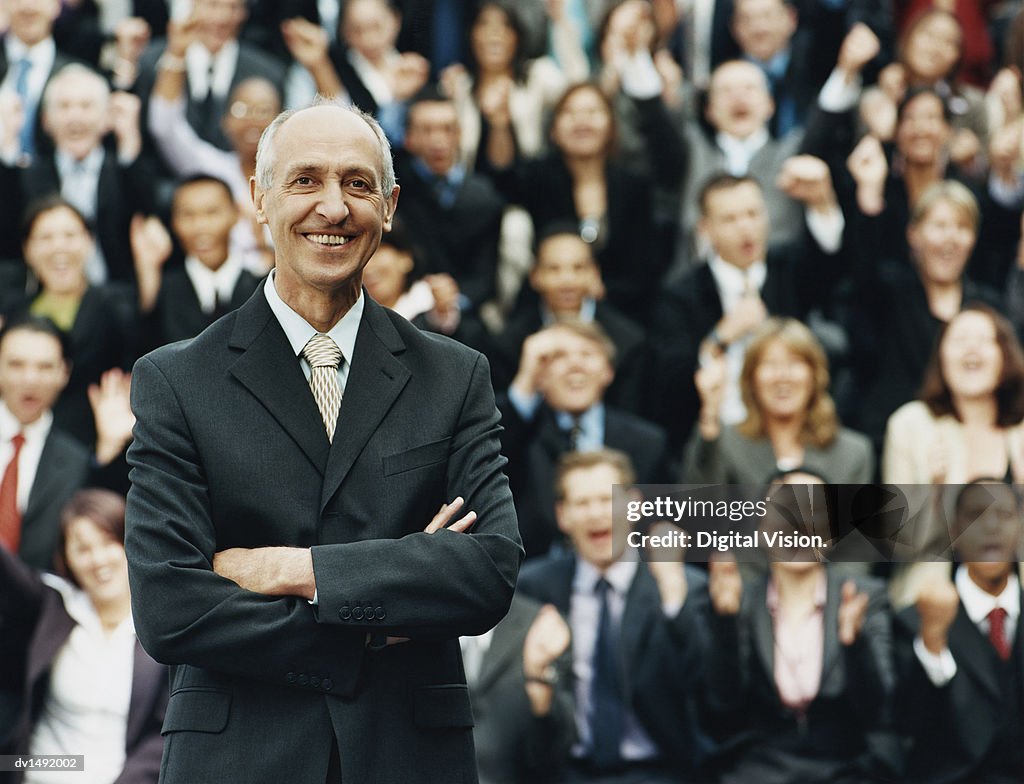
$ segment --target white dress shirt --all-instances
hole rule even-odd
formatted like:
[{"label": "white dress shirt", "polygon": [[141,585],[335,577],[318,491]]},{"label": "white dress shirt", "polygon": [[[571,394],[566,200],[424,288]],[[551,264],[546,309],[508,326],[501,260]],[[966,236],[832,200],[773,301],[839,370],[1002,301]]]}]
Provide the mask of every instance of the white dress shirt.
[{"label": "white dress shirt", "polygon": [[[239,48],[237,40],[228,40],[215,55],[210,53],[208,49],[197,41],[190,44],[186,51],[185,56],[190,94],[193,100],[203,101],[212,88],[213,95],[219,98],[227,98],[237,67]],[[211,63],[213,71],[212,84],[210,78]]]},{"label": "white dress shirt", "polygon": [[230,255],[217,270],[212,270],[192,255],[185,258],[185,270],[196,293],[202,311],[207,314],[214,313],[218,299],[226,304],[231,301],[237,281],[243,270],[242,262],[236,255]]},{"label": "white dress shirt", "polygon": [[18,480],[16,501],[19,511],[24,514],[38,469],[42,453],[53,422],[53,417],[51,411],[46,411],[34,422],[28,425],[21,425],[8,408],[6,404],[0,401],[0,477],[5,471],[14,454],[14,448],[11,439],[20,432],[24,435],[25,441],[19,454],[18,467]]}]

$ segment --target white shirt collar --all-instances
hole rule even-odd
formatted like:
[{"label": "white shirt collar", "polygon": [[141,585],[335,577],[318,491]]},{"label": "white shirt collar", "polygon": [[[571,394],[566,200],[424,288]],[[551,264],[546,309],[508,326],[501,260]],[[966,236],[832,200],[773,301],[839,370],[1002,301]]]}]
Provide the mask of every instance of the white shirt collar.
[{"label": "white shirt collar", "polygon": [[[298,357],[306,344],[318,331],[282,300],[276,290],[274,281],[276,270],[272,270],[264,287],[265,296],[272,311],[282,327],[295,355]],[[361,291],[359,297],[346,314],[326,334],[330,336],[341,350],[344,360],[351,366],[358,331],[365,305],[364,298]]]},{"label": "white shirt collar", "polygon": [[737,176],[743,176],[747,174],[751,160],[770,138],[767,128],[762,128],[743,139],[721,132],[716,134],[716,142],[726,159],[726,167],[730,174]]},{"label": "white shirt collar", "polygon": [[44,65],[52,66],[56,53],[56,46],[52,37],[48,37],[31,46],[29,46],[12,34],[8,34],[5,38],[6,53],[8,61],[8,68],[12,67],[14,63],[26,57],[31,60],[33,67]]},{"label": "white shirt collar", "polygon": [[209,73],[212,61],[213,67],[213,92],[215,96],[227,98],[236,69],[239,52],[239,43],[233,39],[226,42],[217,53],[213,54],[198,41],[194,41],[186,50],[186,63],[190,92],[193,100],[201,101],[205,99],[210,88],[209,81]]},{"label": "white shirt collar", "polygon": [[76,166],[81,168],[84,174],[94,177],[98,177],[105,157],[105,152],[101,142],[87,154],[80,162],[66,151],[57,148],[55,155],[55,161],[58,172],[62,180],[67,178],[71,172],[75,170]]},{"label": "white shirt collar", "polygon": [[1020,615],[1020,585],[1017,575],[1011,571],[1006,587],[998,596],[993,596],[983,590],[969,577],[966,565],[962,565],[957,571],[955,578],[956,588],[967,615],[976,626],[985,619],[994,608],[1003,608],[1011,622],[1016,622]]},{"label": "white shirt collar", "polygon": [[230,253],[224,263],[216,270],[212,270],[192,255],[185,258],[185,269],[196,293],[202,310],[206,313],[211,313],[215,310],[218,298],[224,302],[230,302],[239,277],[243,269],[241,259]]},{"label": "white shirt collar", "polygon": [[52,426],[53,416],[51,411],[46,409],[36,421],[26,425],[22,425],[11,412],[4,401],[0,401],[0,440],[6,442],[20,432],[24,435],[27,442],[46,439]]},{"label": "white shirt collar", "polygon": [[708,262],[710,271],[714,279],[722,301],[723,313],[728,313],[733,309],[744,294],[749,284],[759,294],[765,282],[767,273],[766,263],[762,260],[755,262],[744,270],[722,259],[717,253]]},{"label": "white shirt collar", "polygon": [[[394,97],[388,77],[355,49],[349,48],[347,54],[350,63],[364,86],[370,93],[376,103],[380,106],[393,103]],[[399,56],[397,50],[393,50],[388,56],[389,61]]]},{"label": "white shirt collar", "polygon": [[639,564],[639,553],[635,548],[627,547],[617,561],[610,566],[602,573],[592,564],[578,557],[576,570],[573,583],[573,592],[589,595],[593,594],[598,580],[602,577],[608,581],[617,595],[625,599],[634,578]]}]

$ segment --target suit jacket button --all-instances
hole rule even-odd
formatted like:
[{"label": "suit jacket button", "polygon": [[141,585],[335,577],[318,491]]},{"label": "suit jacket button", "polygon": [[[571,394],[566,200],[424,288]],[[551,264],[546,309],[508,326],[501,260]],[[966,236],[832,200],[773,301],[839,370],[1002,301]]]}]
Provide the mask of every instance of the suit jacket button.
[{"label": "suit jacket button", "polygon": [[314,688],[319,688],[321,684],[321,679],[317,676],[311,676],[309,680],[309,684]]},{"label": "suit jacket button", "polygon": [[342,606],[339,611],[339,616],[341,620],[346,621],[351,618],[351,609],[347,606]]},{"label": "suit jacket button", "polygon": [[309,682],[309,677],[304,674],[300,674],[298,677],[298,683],[303,686],[307,685]]},{"label": "suit jacket button", "polygon": [[329,678],[324,678],[321,683],[321,688],[326,692],[330,692],[333,688],[333,681]]},{"label": "suit jacket button", "polygon": [[297,680],[295,673],[289,672],[286,676],[286,682],[290,684],[294,684]]},{"label": "suit jacket button", "polygon": [[368,606],[363,609],[364,617],[366,620],[373,621],[375,617],[375,610],[372,606]]},{"label": "suit jacket button", "polygon": [[358,606],[352,609],[352,618],[357,621],[363,620],[363,608]]},{"label": "suit jacket button", "polygon": [[386,618],[386,614],[385,609],[381,606],[377,606],[375,614],[377,620],[383,620]]}]

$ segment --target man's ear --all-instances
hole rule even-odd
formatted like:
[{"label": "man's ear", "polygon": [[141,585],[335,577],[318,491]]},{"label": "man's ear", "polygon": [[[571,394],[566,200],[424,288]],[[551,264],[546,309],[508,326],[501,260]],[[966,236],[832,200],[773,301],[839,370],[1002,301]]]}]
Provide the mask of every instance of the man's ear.
[{"label": "man's ear", "polygon": [[564,504],[561,502],[556,502],[555,507],[555,515],[557,524],[560,531],[566,536],[570,536],[571,527],[566,519]]},{"label": "man's ear", "polygon": [[264,211],[264,207],[265,191],[257,185],[255,177],[250,177],[249,183],[250,185],[250,194],[255,208],[257,223],[267,225],[268,220]]},{"label": "man's ear", "polygon": [[392,229],[394,215],[397,208],[397,203],[400,191],[400,186],[395,185],[389,198],[385,199],[384,212],[382,226],[383,231],[388,232]]}]

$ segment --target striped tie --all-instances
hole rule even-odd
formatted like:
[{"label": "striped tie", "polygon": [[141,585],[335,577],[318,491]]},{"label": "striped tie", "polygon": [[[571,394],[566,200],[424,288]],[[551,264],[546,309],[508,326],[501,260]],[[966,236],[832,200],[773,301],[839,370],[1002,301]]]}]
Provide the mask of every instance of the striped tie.
[{"label": "striped tie", "polygon": [[322,417],[328,438],[332,442],[342,397],[338,376],[338,370],[342,357],[342,353],[332,338],[325,334],[317,333],[309,341],[301,351],[302,356],[307,360],[311,368],[309,383]]}]

